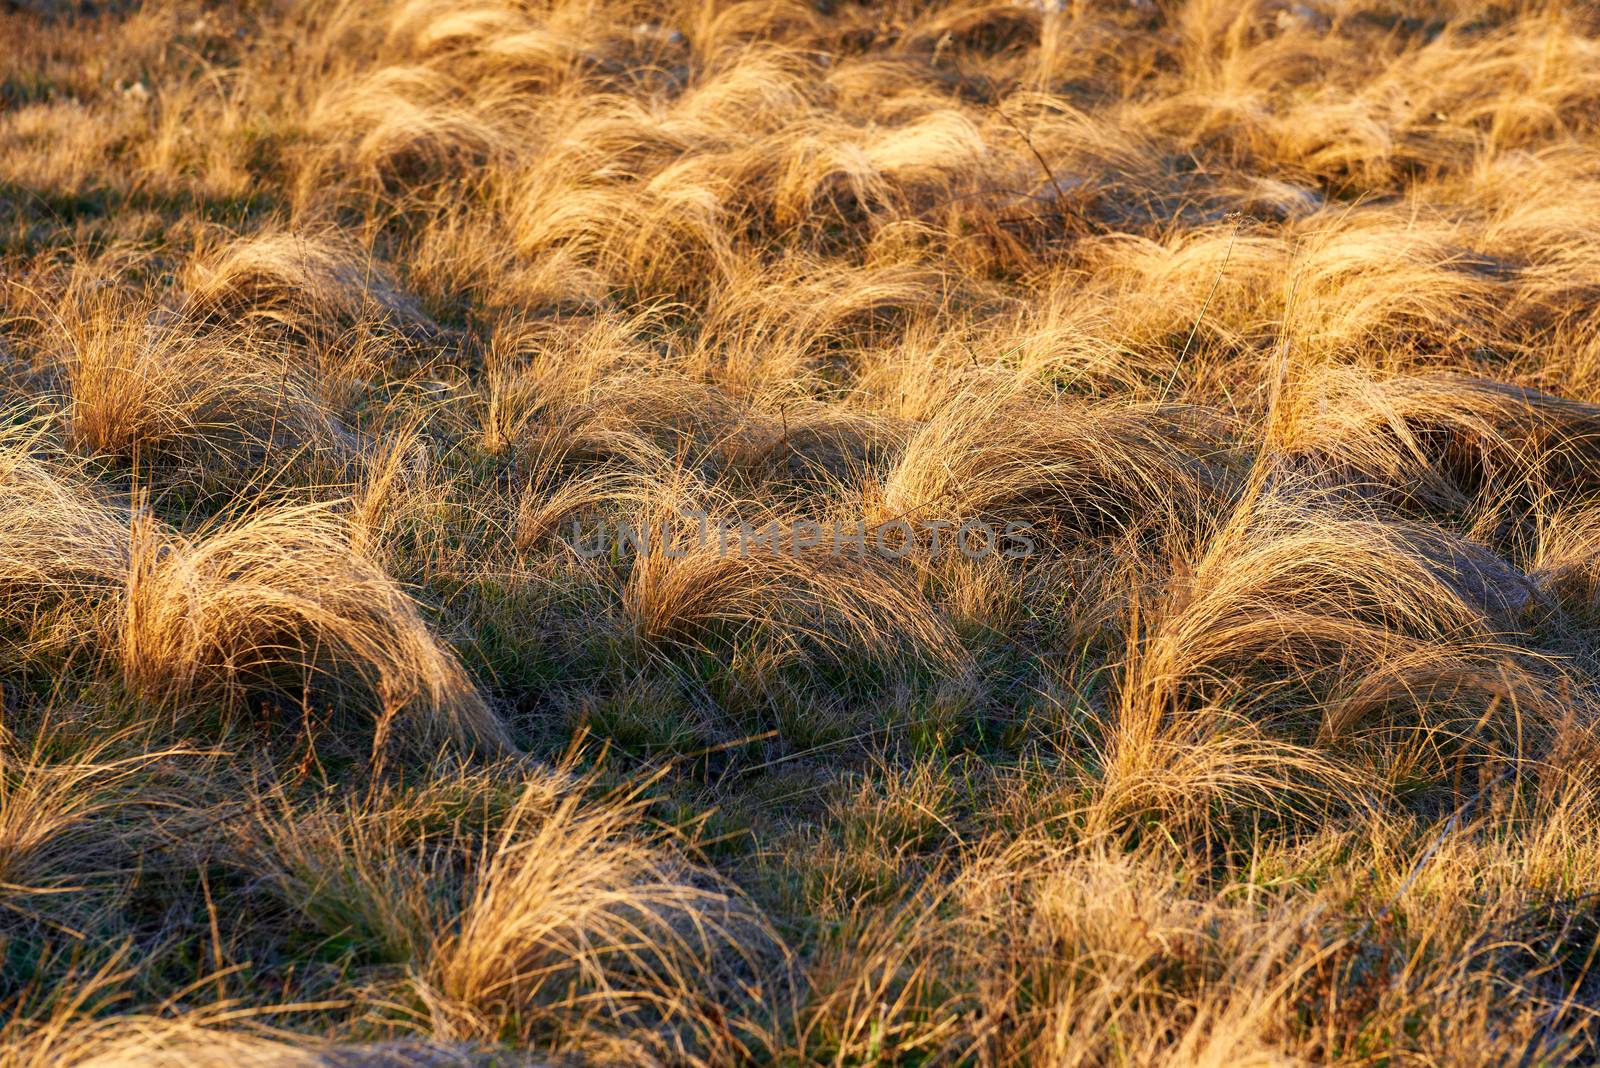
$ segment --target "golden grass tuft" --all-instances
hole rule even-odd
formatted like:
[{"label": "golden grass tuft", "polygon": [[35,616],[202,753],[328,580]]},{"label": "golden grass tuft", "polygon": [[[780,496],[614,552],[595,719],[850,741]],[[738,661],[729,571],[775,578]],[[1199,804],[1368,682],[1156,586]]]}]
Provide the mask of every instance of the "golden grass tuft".
[{"label": "golden grass tuft", "polygon": [[1555,698],[1517,650],[1495,640],[1503,621],[1535,607],[1530,583],[1483,551],[1432,532],[1423,535],[1359,514],[1342,517],[1307,510],[1290,497],[1250,494],[1198,555],[1182,560],[1131,665],[1123,696],[1123,727],[1135,722],[1150,731],[1166,716],[1219,700],[1259,718],[1285,698],[1303,713],[1318,709],[1303,739],[1335,740],[1365,726],[1382,736],[1391,720],[1368,721],[1379,712],[1408,710],[1420,745],[1457,744],[1495,748],[1515,721],[1549,722]]},{"label": "golden grass tuft", "polygon": [[1394,499],[1450,511],[1464,511],[1479,501],[1494,505],[1508,498],[1522,501],[1525,508],[1546,492],[1584,492],[1591,486],[1594,449],[1600,441],[1600,412],[1593,405],[1552,396],[1536,390],[1454,374],[1419,374],[1378,377],[1351,368],[1329,367],[1309,374],[1293,384],[1273,428],[1273,444],[1294,463],[1303,463],[1357,488],[1380,491]]},{"label": "golden grass tuft", "polygon": [[85,487],[81,473],[82,463],[57,454],[52,460],[44,446],[43,428],[22,426],[0,433],[0,583],[8,641],[26,640],[33,626],[53,605],[81,609],[118,584],[127,573],[129,554],[126,523],[122,516]]},{"label": "golden grass tuft", "polygon": [[243,323],[262,322],[305,334],[341,329],[366,320],[403,328],[421,328],[427,321],[414,299],[399,288],[384,265],[339,236],[270,231],[252,237],[230,241],[195,258],[188,266],[183,309],[194,318],[222,317]]},{"label": "golden grass tuft", "polygon": [[347,522],[326,505],[305,505],[260,512],[222,526],[197,541],[157,529],[151,521],[135,522],[133,555],[116,650],[125,682],[133,692],[161,705],[219,702],[236,710],[261,685],[290,695],[306,686],[357,684],[378,727],[380,743],[391,727],[424,738],[451,739],[495,750],[509,747],[509,736],[455,658],[430,632],[414,602],[391,579],[355,551]]},{"label": "golden grass tuft", "polygon": [[[688,542],[672,546],[659,541],[632,563],[621,590],[621,609],[634,637],[650,646],[703,648],[720,642],[760,639],[784,660],[810,652],[831,658],[852,657],[879,664],[921,664],[959,673],[966,657],[950,628],[918,591],[915,573],[832,550],[833,525],[772,513],[735,521],[721,513],[711,518],[711,533],[702,545],[697,522],[677,535]],[[658,532],[665,512],[647,509],[638,525],[653,524]],[[816,547],[795,546],[797,527],[803,539],[820,530]],[[755,545],[755,538],[768,534],[777,545]],[[729,533],[723,538],[715,528],[720,522]]]},{"label": "golden grass tuft", "polygon": [[883,483],[875,520],[901,519],[916,524],[935,519],[960,524],[973,519],[1003,530],[1008,523],[1023,524],[1043,539],[1069,540],[1169,524],[1179,526],[1196,522],[1227,485],[1226,471],[1204,429],[1183,412],[1040,398],[1024,389],[997,388],[955,396],[914,436]]},{"label": "golden grass tuft", "polygon": [[[517,801],[498,836],[488,845],[464,897],[459,928],[435,946],[432,976],[442,1011],[454,1015],[469,1033],[528,1035],[553,1025],[577,1031],[657,1020],[680,1027],[657,1056],[715,1063],[738,1055],[750,1036],[734,1029],[739,1023],[717,1007],[718,1000],[737,1008],[737,986],[720,995],[720,970],[756,948],[760,932],[725,891],[682,865],[659,836],[640,839],[629,829],[643,810],[641,801],[628,796],[595,806],[584,806],[573,796],[553,798],[534,785]],[[744,959],[744,966],[759,969],[781,967],[779,961]],[[769,972],[758,982],[781,986],[782,974]],[[658,1039],[636,1031],[646,1050]]]},{"label": "golden grass tuft", "polygon": [[[272,797],[232,835],[234,859],[315,932],[365,945],[426,1008],[439,1035],[455,1041],[539,1040],[560,1051],[630,1050],[644,1062],[725,1063],[760,1038],[759,1021],[743,1019],[750,984],[782,983],[785,958],[750,906],[689,859],[680,833],[646,825],[647,800],[636,790],[585,798],[598,789],[593,780],[562,768],[499,768],[485,775],[445,771],[420,790],[384,790],[359,803],[335,800],[297,807],[282,793]],[[502,793],[503,804],[472,804],[484,785]]]},{"label": "golden grass tuft", "polygon": [[57,316],[67,331],[69,349],[62,359],[70,401],[67,413],[68,435],[78,449],[128,462],[173,464],[207,489],[230,477],[235,486],[262,468],[299,467],[306,470],[336,466],[346,441],[298,357],[285,349],[248,337],[220,337],[150,302],[102,289],[90,291]]}]

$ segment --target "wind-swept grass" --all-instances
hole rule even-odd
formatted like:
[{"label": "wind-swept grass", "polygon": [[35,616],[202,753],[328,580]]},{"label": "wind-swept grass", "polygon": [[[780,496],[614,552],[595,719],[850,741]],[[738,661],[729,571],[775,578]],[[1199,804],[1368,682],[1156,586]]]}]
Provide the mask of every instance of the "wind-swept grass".
[{"label": "wind-swept grass", "polygon": [[0,194],[0,1065],[486,1066],[491,1065],[1579,1065],[1600,1052],[1600,811],[1591,779],[1600,751],[1600,20],[1586,6],[1473,0],[1139,0],[292,1],[239,5],[147,0],[126,4],[12,3],[1,15]]}]

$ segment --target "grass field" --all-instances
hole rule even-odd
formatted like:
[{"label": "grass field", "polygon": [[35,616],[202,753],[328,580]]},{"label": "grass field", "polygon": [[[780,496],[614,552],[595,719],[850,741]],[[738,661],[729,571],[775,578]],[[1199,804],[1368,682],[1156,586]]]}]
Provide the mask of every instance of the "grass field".
[{"label": "grass field", "polygon": [[[1556,1066],[1600,1061],[1600,9],[1514,0],[652,0],[275,0],[149,3],[10,3],[0,25],[0,1068],[436,1068],[501,1065]],[[972,551],[958,531],[1011,533],[1010,551]]]}]

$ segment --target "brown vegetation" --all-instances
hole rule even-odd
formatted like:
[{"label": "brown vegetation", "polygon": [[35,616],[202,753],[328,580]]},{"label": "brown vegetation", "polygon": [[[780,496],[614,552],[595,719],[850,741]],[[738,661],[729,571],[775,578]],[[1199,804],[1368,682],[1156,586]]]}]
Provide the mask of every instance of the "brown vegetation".
[{"label": "brown vegetation", "polygon": [[[1600,22],[1588,7],[1529,0],[889,0],[380,0],[11,4],[0,15],[0,1068],[248,1064],[270,1068],[531,1065],[1586,1065],[1600,1047]],[[954,535],[968,522],[1022,533],[1027,552],[963,556]],[[831,534],[887,524],[909,536],[847,552]]]}]

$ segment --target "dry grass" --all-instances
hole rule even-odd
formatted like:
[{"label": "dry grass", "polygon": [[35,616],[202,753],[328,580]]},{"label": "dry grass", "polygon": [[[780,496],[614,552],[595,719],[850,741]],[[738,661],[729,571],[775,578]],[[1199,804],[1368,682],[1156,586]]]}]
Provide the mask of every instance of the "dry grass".
[{"label": "dry grass", "polygon": [[[0,1065],[1441,1065],[1593,1063],[1600,1048],[1600,809],[1592,783],[1600,730],[1600,22],[1583,6],[1472,0],[1051,0],[416,2],[146,0],[127,4],[12,3],[1,15],[0,209]],[[980,524],[1025,551],[962,555]]]},{"label": "dry grass", "polygon": [[293,688],[273,677],[286,669],[310,688],[320,675],[336,686],[347,672],[369,697],[381,746],[391,725],[414,730],[424,738],[451,738],[499,750],[511,744],[504,728],[452,654],[436,640],[405,593],[353,549],[345,522],[323,505],[259,511],[213,531],[197,542],[164,534],[136,518],[132,533],[135,556],[128,576],[116,656],[129,690],[157,704],[180,703],[237,709],[254,688]]}]

